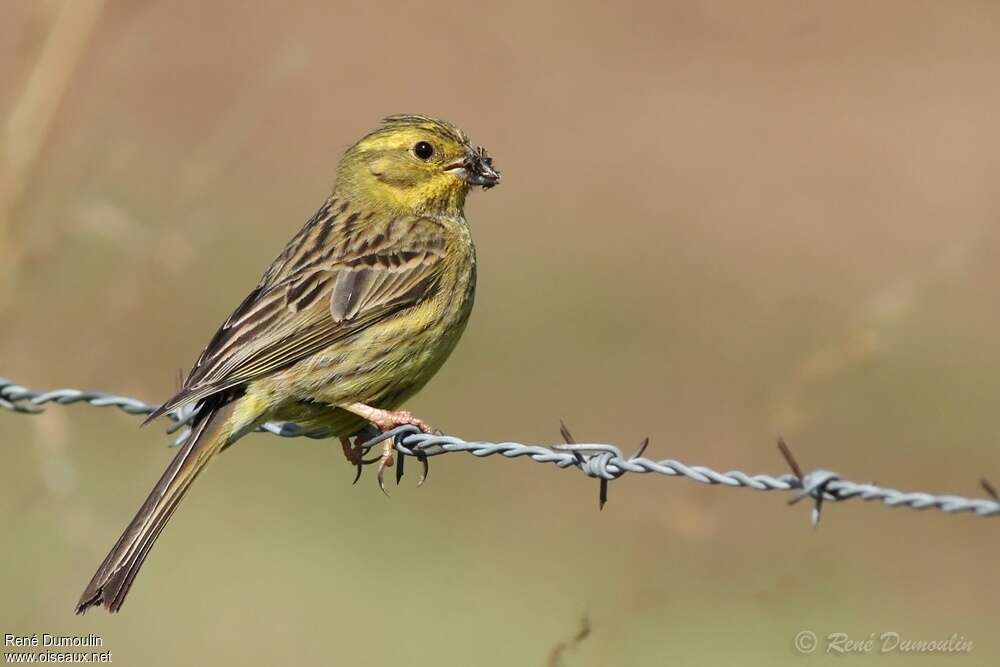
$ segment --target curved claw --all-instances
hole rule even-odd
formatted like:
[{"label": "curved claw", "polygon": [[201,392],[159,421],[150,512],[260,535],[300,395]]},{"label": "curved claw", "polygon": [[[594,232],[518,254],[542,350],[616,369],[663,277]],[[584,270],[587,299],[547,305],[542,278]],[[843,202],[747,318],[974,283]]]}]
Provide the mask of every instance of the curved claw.
[{"label": "curved claw", "polygon": [[378,485],[382,492],[386,497],[390,497],[390,494],[388,492],[384,483],[384,471],[386,467],[385,465],[380,465],[378,469],[377,475],[377,479]]},{"label": "curved claw", "polygon": [[364,458],[365,447],[369,442],[362,442],[362,438],[366,435],[358,435],[352,447],[347,439],[342,439],[342,443],[345,455],[351,463],[355,466],[356,473],[351,485],[355,485],[360,480],[363,470],[363,466],[369,465],[381,461],[383,457],[379,456],[368,458]]},{"label": "curved claw", "polygon": [[418,450],[417,457],[422,465],[422,472],[420,477],[417,483],[418,488],[423,485],[429,473],[429,464],[427,456]]},{"label": "curved claw", "polygon": [[393,466],[394,462],[393,452],[395,451],[391,440],[387,440],[382,444],[383,450],[379,460],[377,475],[377,481],[380,488],[384,495],[390,496],[385,486],[384,479],[385,469]]}]

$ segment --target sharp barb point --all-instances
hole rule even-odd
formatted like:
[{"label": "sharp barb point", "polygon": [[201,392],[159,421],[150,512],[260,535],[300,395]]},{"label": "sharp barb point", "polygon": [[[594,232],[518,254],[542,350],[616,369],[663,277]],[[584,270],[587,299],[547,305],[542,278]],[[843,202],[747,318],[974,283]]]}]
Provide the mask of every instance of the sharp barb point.
[{"label": "sharp barb point", "polygon": [[575,440],[565,424],[565,422],[560,419],[560,433],[564,440],[565,444],[576,444]]},{"label": "sharp barb point", "polygon": [[795,476],[802,482],[804,477],[797,461],[783,438],[779,436],[777,443],[778,448]]},{"label": "sharp barb point", "polygon": [[642,440],[638,449],[632,458],[638,458],[642,457],[646,450],[649,444],[649,437],[647,436]]},{"label": "sharp barb point", "polygon": [[817,496],[816,502],[811,514],[811,522],[813,529],[818,528],[820,521],[823,502],[823,490],[820,488],[820,495]]}]

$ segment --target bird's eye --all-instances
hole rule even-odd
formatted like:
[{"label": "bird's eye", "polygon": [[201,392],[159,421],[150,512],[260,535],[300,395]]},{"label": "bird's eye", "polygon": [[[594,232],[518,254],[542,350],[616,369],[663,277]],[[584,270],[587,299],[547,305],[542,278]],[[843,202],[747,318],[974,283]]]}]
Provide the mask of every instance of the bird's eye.
[{"label": "bird's eye", "polygon": [[422,160],[428,160],[434,153],[434,149],[433,145],[425,141],[420,141],[414,145],[413,149],[415,156]]}]

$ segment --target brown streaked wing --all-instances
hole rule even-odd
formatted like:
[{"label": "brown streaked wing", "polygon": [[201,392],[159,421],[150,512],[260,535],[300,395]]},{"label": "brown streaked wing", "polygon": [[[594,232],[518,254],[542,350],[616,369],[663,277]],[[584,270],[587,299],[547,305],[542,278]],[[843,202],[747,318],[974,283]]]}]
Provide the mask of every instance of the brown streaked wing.
[{"label": "brown streaked wing", "polygon": [[362,243],[363,253],[324,262],[325,266],[309,267],[286,276],[278,284],[258,286],[241,304],[214,336],[189,375],[182,390],[151,417],[287,367],[324,349],[424,299],[435,289],[440,274],[445,246],[440,227],[436,224],[419,226],[419,233],[374,248]]}]

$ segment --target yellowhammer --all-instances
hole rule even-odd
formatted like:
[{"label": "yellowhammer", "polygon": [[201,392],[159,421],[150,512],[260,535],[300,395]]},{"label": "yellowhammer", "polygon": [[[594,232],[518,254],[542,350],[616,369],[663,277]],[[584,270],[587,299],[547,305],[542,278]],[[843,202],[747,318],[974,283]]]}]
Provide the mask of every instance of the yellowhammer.
[{"label": "yellowhammer", "polygon": [[[391,116],[347,151],[340,162],[332,194],[268,268],[257,285],[219,329],[192,368],[179,392],[149,418],[181,406],[195,403],[199,410],[186,441],[83,592],[76,612],[100,605],[113,612],[119,610],[145,557],[196,476],[217,453],[267,420],[290,420],[309,428],[323,427],[340,436],[350,459],[359,465],[358,453],[345,441],[371,423],[383,430],[409,423],[429,432],[428,425],[407,412],[393,410],[420,389],[443,364],[463,331],[472,308],[476,276],[474,249],[463,208],[470,186],[492,187],[501,179],[483,148],[473,148],[464,132],[449,123],[422,115]],[[384,448],[378,471],[392,464],[391,447]]]}]

